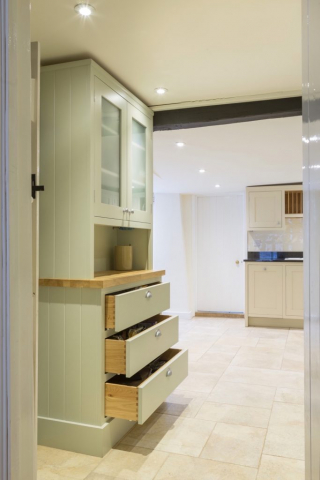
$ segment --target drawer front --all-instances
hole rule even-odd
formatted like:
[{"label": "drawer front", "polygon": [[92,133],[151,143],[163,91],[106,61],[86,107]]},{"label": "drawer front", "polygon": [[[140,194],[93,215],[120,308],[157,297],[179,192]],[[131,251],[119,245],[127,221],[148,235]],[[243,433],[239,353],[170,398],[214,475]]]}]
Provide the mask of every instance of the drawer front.
[{"label": "drawer front", "polygon": [[175,317],[170,317],[166,320],[145,331],[126,341],[126,376],[130,377],[140,370],[171,347],[178,342],[179,336],[179,319],[176,315]]},{"label": "drawer front", "polygon": [[166,360],[166,364],[138,386],[130,386],[123,383],[116,376],[113,384],[111,380],[105,384],[105,416],[124,419],[138,422],[140,424],[144,423],[149,417],[184,379],[188,376],[188,350],[169,349],[161,356]]},{"label": "drawer front", "polygon": [[121,331],[135,324],[152,317],[160,313],[165,310],[169,309],[170,305],[170,283],[163,283],[156,285],[147,287],[117,295],[114,296],[115,300],[115,331]]},{"label": "drawer front", "polygon": [[153,375],[138,387],[138,423],[143,424],[150,416],[165,400],[172,392],[188,375],[188,350],[174,350],[178,353]]}]

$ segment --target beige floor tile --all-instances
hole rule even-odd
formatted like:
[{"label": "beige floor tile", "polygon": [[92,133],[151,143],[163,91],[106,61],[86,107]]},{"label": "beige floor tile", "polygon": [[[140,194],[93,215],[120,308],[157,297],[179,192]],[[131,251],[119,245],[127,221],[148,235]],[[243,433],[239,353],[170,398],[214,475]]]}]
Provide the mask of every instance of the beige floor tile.
[{"label": "beige floor tile", "polygon": [[237,352],[233,353],[222,352],[216,351],[211,351],[211,349],[210,349],[202,356],[201,361],[206,361],[211,363],[212,364],[225,364],[229,365]]},{"label": "beige floor tile", "polygon": [[62,478],[69,478],[81,480],[85,479],[90,472],[92,472],[101,460],[101,458],[85,455],[44,447],[38,447],[38,465],[41,465],[38,477],[41,478],[50,480],[60,476]]},{"label": "beige floor tile", "polygon": [[277,346],[271,345],[267,345],[258,343],[257,346],[253,347],[248,347],[246,346],[240,347],[238,354],[257,354],[261,353],[266,354],[275,354],[283,356],[284,354],[284,348]]},{"label": "beige floor tile", "polygon": [[152,480],[155,476],[159,469],[163,464],[167,457],[166,453],[138,447],[125,445],[121,444],[109,452],[95,470],[94,473],[106,475],[127,480]]},{"label": "beige floor tile", "polygon": [[281,388],[277,388],[275,399],[276,402],[280,402],[296,404],[303,405],[304,403],[304,390],[302,389],[295,389]]},{"label": "beige floor tile", "polygon": [[205,402],[200,409],[196,417],[200,419],[206,419],[217,422],[235,424],[256,427],[267,428],[269,421],[271,411],[270,409],[251,407],[234,405],[210,403],[211,402]]},{"label": "beige floor tile", "polygon": [[293,353],[286,351],[285,352],[283,358],[282,366],[282,370],[291,371],[304,372],[304,357],[303,353],[301,353],[297,352]]},{"label": "beige floor tile", "polygon": [[304,462],[299,460],[284,458],[273,456],[263,455],[262,458],[257,480],[304,480],[305,478]]},{"label": "beige floor tile", "polygon": [[224,404],[228,404],[252,407],[271,409],[276,391],[275,387],[253,385],[219,381],[219,382],[208,397],[206,401],[210,402]]},{"label": "beige floor tile", "polygon": [[279,403],[275,402],[272,409],[269,426],[299,426],[303,427],[304,423],[304,405],[299,405],[283,403]]},{"label": "beige floor tile", "polygon": [[214,344],[217,345],[225,345],[246,346],[256,346],[258,342],[259,338],[251,338],[235,336],[223,336]]},{"label": "beige floor tile", "polygon": [[304,427],[298,426],[273,426],[268,428],[266,440],[263,452],[264,454],[297,459],[302,461],[304,458]]},{"label": "beige floor tile", "polygon": [[206,393],[210,393],[214,387],[217,383],[221,375],[215,375],[207,373],[190,372],[187,378],[177,387],[176,391],[184,390],[188,391],[192,391]]},{"label": "beige floor tile", "polygon": [[170,415],[160,415],[152,425],[147,429],[140,431],[134,428],[122,441],[123,444],[129,444],[152,449],[164,452],[174,453],[198,457],[215,426],[215,422],[190,418],[175,417]]},{"label": "beige floor tile", "polygon": [[250,467],[258,467],[264,443],[266,433],[266,429],[218,423],[215,428],[204,448],[201,454],[201,458],[203,458]]},{"label": "beige floor tile", "polygon": [[184,417],[195,417],[201,407],[208,396],[208,394],[204,394],[200,392],[188,391],[183,391],[174,391],[166,400],[157,410],[158,413]]},{"label": "beige floor tile", "polygon": [[61,465],[69,460],[74,458],[77,454],[75,453],[43,446],[37,446],[37,454],[38,466],[53,465]]},{"label": "beige floor tile", "polygon": [[274,338],[267,338],[265,337],[261,338],[260,336],[257,346],[264,346],[280,348],[284,349],[286,345],[287,339],[286,337]]},{"label": "beige floor tile", "polygon": [[287,339],[289,335],[289,330],[285,329],[260,328],[257,327],[249,330],[249,337],[257,338],[280,339]]},{"label": "beige floor tile", "polygon": [[120,477],[114,477],[112,476],[95,473],[94,472],[90,474],[85,480],[116,480]]},{"label": "beige floor tile", "polygon": [[[232,356],[231,360],[240,349],[242,347],[235,345],[226,345],[222,344],[217,345],[216,342],[207,352],[207,354],[211,353],[215,353],[216,354],[221,355],[221,359],[225,358],[230,359]],[[227,355],[226,356],[226,357],[223,356]]]},{"label": "beige floor tile", "polygon": [[178,455],[170,455],[155,478],[155,480],[237,480],[255,480],[257,473],[256,469],[209,460],[198,458],[185,457]]},{"label": "beige floor tile", "polygon": [[200,359],[195,362],[189,362],[189,373],[192,372],[206,373],[214,375],[219,377],[223,374],[230,364],[230,362],[226,363],[227,362],[220,362],[212,361],[208,359],[207,354],[204,354]]},{"label": "beige floor tile", "polygon": [[220,380],[224,381],[268,386],[303,389],[304,383],[304,377],[302,372],[287,372],[280,370],[276,370],[255,368],[230,366],[223,375]]},{"label": "beige floor tile", "polygon": [[[37,480],[74,480],[74,477],[67,476],[63,475],[57,470],[55,470],[55,468],[51,466],[46,466],[39,468],[37,472]],[[86,478],[87,476],[86,474],[86,476],[81,478]]]},{"label": "beige floor tile", "polygon": [[279,370],[282,364],[283,354],[275,353],[267,353],[259,351],[255,353],[243,353],[239,352],[235,357],[231,363],[232,366],[250,367],[257,368],[265,368]]}]

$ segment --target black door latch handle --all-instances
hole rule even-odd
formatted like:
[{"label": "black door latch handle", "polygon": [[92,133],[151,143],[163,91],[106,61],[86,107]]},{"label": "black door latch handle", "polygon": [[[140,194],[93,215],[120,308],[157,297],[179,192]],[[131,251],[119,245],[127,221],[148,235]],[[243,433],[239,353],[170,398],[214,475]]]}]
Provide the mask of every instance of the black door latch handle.
[{"label": "black door latch handle", "polygon": [[35,199],[36,199],[36,192],[40,191],[44,191],[44,186],[42,185],[36,185],[36,176],[37,175],[33,174],[31,176],[31,190],[32,198]]}]

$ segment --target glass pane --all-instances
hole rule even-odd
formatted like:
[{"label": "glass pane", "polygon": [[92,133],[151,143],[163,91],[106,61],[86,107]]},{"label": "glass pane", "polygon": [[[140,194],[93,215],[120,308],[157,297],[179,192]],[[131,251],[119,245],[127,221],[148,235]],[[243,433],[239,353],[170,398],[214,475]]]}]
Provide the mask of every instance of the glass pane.
[{"label": "glass pane", "polygon": [[132,131],[132,208],[135,210],[146,211],[146,128],[134,119],[133,118]]},{"label": "glass pane", "polygon": [[121,165],[120,148],[121,120],[121,110],[109,102],[104,98],[102,98],[101,138],[101,202],[105,204],[120,206],[120,163]]}]

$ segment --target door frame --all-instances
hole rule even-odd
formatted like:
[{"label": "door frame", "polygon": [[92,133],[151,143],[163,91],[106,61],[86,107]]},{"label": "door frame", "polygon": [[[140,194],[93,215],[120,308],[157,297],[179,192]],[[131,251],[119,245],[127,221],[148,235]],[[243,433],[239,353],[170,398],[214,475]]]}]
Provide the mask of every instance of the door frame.
[{"label": "door frame", "polygon": [[2,480],[36,480],[36,462],[34,376],[34,356],[32,278],[32,231],[31,208],[31,153],[30,98],[31,70],[30,51],[30,7],[29,0],[0,0],[0,50],[1,72],[0,109],[1,193],[0,248],[1,252],[0,273],[0,302],[1,306],[0,325],[1,352],[0,359],[0,475]]}]

